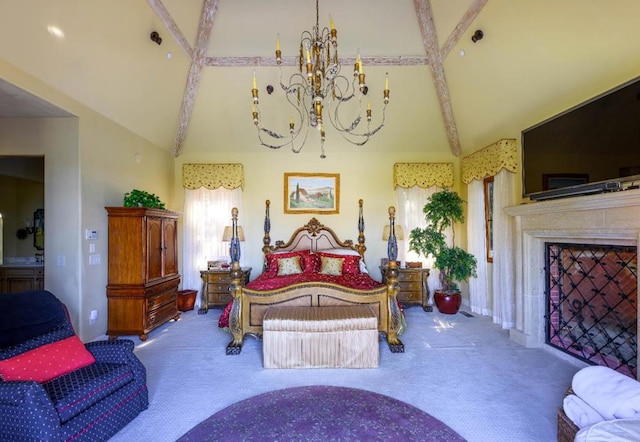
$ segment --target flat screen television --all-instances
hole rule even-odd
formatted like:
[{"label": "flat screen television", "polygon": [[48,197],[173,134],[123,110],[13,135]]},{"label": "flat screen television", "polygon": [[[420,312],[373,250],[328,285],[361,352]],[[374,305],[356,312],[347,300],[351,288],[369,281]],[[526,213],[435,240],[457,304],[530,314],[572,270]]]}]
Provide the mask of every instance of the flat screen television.
[{"label": "flat screen television", "polygon": [[534,199],[578,194],[617,188],[617,183],[638,180],[640,173],[640,77],[630,81],[522,131],[523,194]]}]

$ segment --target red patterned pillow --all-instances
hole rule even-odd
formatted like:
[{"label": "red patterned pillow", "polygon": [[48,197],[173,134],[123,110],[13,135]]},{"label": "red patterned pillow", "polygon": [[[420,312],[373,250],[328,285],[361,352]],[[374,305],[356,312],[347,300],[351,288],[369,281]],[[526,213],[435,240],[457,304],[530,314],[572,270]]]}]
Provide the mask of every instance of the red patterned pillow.
[{"label": "red patterned pillow", "polygon": [[335,258],[340,258],[344,259],[342,270],[342,274],[348,275],[346,274],[356,275],[361,273],[360,268],[360,261],[361,257],[352,255],[339,255],[330,253],[322,252],[318,252],[318,255],[323,256]]},{"label": "red patterned pillow", "polygon": [[0,377],[6,381],[34,381],[45,383],[53,379],[94,363],[96,359],[86,348],[77,336],[73,336],[50,344],[44,345],[8,359],[0,361]]},{"label": "red patterned pillow", "polygon": [[321,263],[319,254],[309,252],[302,255],[303,271],[305,273],[318,273],[320,270]]}]

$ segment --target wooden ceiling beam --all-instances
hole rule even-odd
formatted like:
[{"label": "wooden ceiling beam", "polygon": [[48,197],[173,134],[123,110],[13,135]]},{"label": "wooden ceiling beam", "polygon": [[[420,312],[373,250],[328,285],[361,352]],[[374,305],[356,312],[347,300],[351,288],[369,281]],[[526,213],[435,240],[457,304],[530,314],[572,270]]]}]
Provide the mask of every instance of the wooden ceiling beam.
[{"label": "wooden ceiling beam", "polygon": [[454,115],[444,70],[442,63],[442,55],[439,49],[435,27],[433,20],[433,16],[429,0],[414,0],[414,4],[423,40],[423,43],[427,53],[427,59],[432,75],[438,98],[451,151],[454,156],[461,156],[461,148]]},{"label": "wooden ceiling beam", "polygon": [[187,136],[190,120],[193,110],[203,66],[205,62],[209,41],[213,25],[213,21],[216,13],[218,0],[204,0],[196,42],[194,47],[192,60],[188,76],[180,112],[178,126],[174,142],[174,155],[177,157],[182,154],[183,144]]},{"label": "wooden ceiling beam", "polygon": [[161,0],[148,0],[150,7],[161,20],[166,28],[191,61],[193,55],[193,51],[183,34],[165,7]]},{"label": "wooden ceiling beam", "polygon": [[[278,66],[274,57],[269,57],[256,56],[252,57],[207,57],[204,64],[209,67],[235,67]],[[415,66],[428,64],[427,57],[421,56],[362,56],[361,60],[364,66]],[[282,57],[282,66],[293,67],[298,67],[298,57],[293,56]],[[355,63],[355,57],[340,57],[341,66],[353,66]]]},{"label": "wooden ceiling beam", "polygon": [[474,0],[474,1],[448,38],[441,50],[441,58],[443,61],[458,42],[463,34],[464,34],[486,4],[489,0]]}]

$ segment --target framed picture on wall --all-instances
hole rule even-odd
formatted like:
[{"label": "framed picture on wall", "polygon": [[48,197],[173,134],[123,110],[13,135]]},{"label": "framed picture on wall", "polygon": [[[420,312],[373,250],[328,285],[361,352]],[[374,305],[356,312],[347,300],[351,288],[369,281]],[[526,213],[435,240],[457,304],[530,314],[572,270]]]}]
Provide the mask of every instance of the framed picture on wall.
[{"label": "framed picture on wall", "polygon": [[339,214],[340,186],[340,175],[328,173],[284,173],[284,213],[291,214],[303,214],[307,213],[322,214]]}]

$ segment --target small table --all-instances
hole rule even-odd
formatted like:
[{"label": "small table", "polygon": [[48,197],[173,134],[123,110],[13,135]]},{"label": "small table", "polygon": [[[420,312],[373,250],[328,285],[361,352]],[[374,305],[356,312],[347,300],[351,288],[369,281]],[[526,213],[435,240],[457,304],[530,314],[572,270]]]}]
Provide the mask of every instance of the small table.
[{"label": "small table", "polygon": [[[222,308],[226,306],[233,298],[229,289],[231,284],[230,269],[216,269],[214,270],[206,270],[200,271],[201,277],[203,283],[201,293],[201,300],[199,314],[206,314],[209,308],[217,307]],[[252,267],[242,267],[243,278],[242,282],[243,286],[249,282],[250,275]]]},{"label": "small table", "polygon": [[[429,269],[425,268],[412,268],[398,267],[399,274],[398,279],[399,291],[397,297],[398,301],[406,305],[421,305],[424,311],[428,312],[432,312],[434,308],[430,304],[430,295],[427,283],[427,279],[429,275]],[[382,282],[386,284],[387,282],[386,272],[387,266],[380,266],[382,278]]]}]

